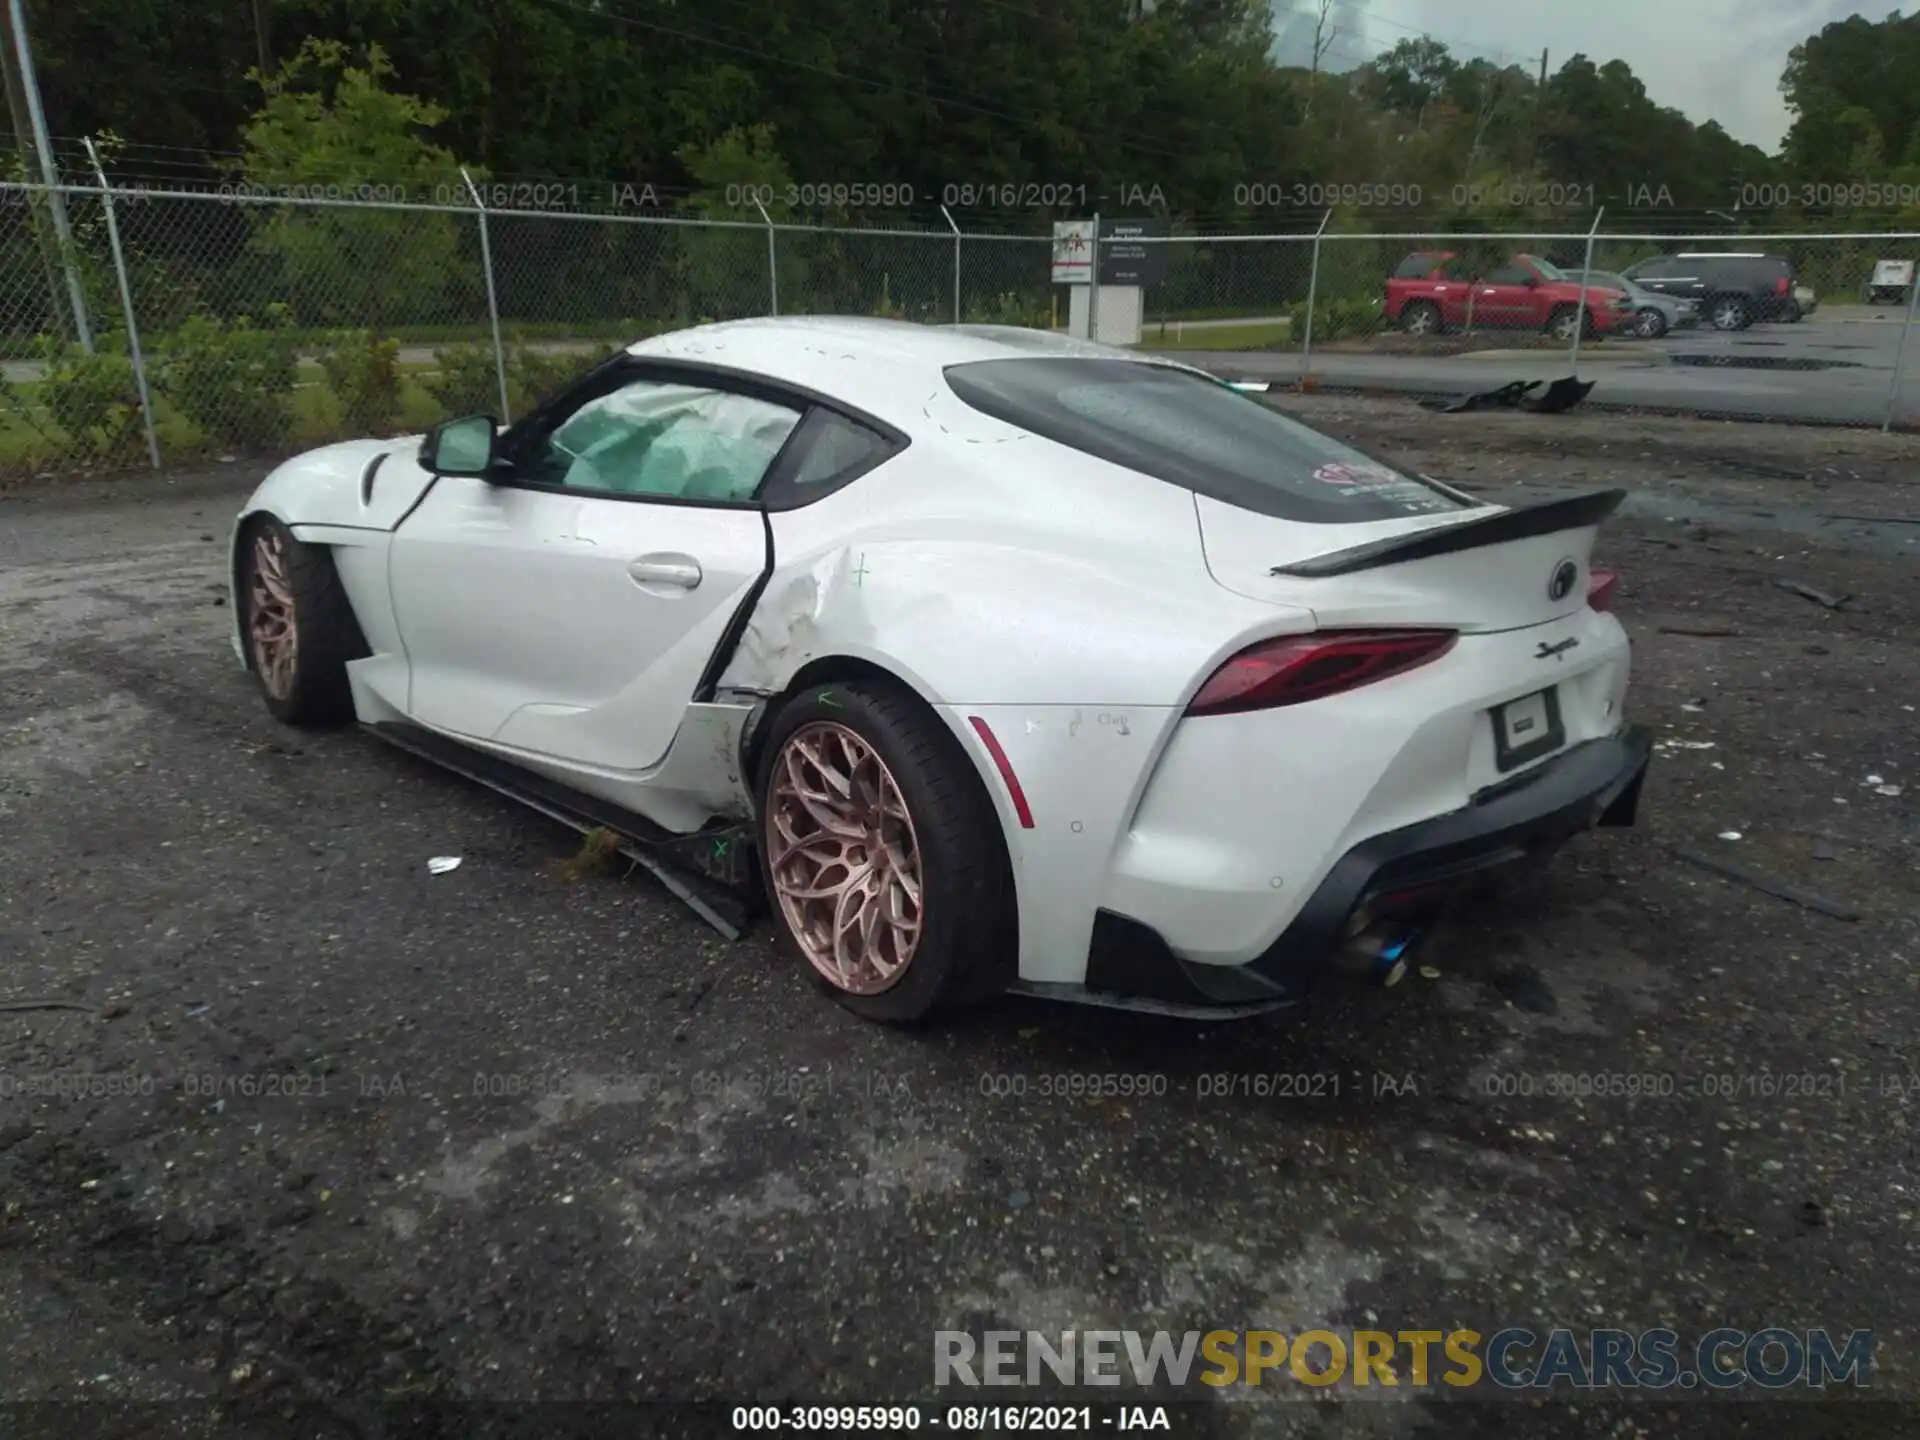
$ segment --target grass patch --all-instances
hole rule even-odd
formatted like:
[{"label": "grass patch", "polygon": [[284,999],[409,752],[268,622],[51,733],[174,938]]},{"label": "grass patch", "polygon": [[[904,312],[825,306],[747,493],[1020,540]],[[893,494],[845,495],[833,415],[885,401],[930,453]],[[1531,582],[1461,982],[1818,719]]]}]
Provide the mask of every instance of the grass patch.
[{"label": "grass patch", "polygon": [[1283,320],[1209,325],[1202,328],[1183,328],[1175,322],[1155,323],[1143,327],[1140,345],[1147,348],[1175,350],[1245,350],[1269,348],[1287,343],[1291,337],[1291,325]]}]

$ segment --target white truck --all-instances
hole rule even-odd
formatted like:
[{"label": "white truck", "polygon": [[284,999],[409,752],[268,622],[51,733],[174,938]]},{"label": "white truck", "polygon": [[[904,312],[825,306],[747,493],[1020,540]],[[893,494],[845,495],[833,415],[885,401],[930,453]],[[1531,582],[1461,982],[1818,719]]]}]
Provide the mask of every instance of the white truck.
[{"label": "white truck", "polygon": [[1906,300],[1915,278],[1915,262],[1911,260],[1882,259],[1877,261],[1868,286],[1868,303],[1877,304],[1883,300],[1891,300],[1897,303]]}]

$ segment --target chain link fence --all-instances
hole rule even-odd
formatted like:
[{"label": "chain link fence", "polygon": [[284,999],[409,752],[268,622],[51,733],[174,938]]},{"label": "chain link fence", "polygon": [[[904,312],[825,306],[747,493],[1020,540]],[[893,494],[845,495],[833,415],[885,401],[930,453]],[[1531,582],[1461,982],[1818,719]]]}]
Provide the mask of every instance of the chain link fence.
[{"label": "chain link fence", "polygon": [[1920,237],[1902,234],[1729,236],[1467,233],[1179,235],[1136,243],[1161,246],[1152,278],[1123,306],[1119,293],[1054,284],[1050,236],[821,226],[347,199],[300,199],[111,186],[0,184],[0,476],[286,453],[340,436],[413,433],[451,415],[486,411],[510,420],[618,346],[661,331],[751,315],[823,313],[1053,328],[1086,323],[1090,297],[1104,338],[1118,313],[1125,341],[1156,349],[1287,353],[1329,369],[1350,353],[1439,360],[1468,351],[1496,331],[1504,348],[1619,350],[1621,335],[1597,336],[1502,303],[1489,286],[1467,286],[1463,311],[1427,334],[1390,301],[1388,281],[1412,255],[1448,254],[1459,274],[1490,277],[1519,253],[1539,257],[1577,277],[1584,265],[1613,274],[1654,255],[1750,248],[1788,257],[1817,314],[1877,317],[1891,424],[1914,307],[1871,312],[1865,287],[1877,260],[1920,256]]}]

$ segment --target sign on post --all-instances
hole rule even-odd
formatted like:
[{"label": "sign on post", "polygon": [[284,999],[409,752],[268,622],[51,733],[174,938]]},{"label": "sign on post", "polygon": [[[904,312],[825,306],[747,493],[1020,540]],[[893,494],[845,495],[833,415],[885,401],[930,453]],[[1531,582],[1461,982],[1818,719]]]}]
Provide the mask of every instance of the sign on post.
[{"label": "sign on post", "polygon": [[1092,278],[1092,261],[1095,233],[1093,220],[1054,221],[1052,259],[1052,282],[1058,284],[1089,285]]},{"label": "sign on post", "polygon": [[1162,283],[1166,274],[1168,246],[1164,243],[1140,243],[1144,241],[1162,242],[1170,233],[1167,221],[1161,219],[1104,221],[1101,235],[1099,281],[1101,285],[1148,287]]}]

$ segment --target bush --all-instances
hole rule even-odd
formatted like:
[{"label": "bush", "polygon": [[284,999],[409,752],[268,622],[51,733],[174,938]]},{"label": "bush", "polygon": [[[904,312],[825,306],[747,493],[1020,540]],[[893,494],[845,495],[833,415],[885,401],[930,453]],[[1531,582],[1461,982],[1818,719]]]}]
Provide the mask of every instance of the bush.
[{"label": "bush", "polygon": [[290,317],[285,305],[273,305],[263,327],[243,315],[227,322],[207,314],[192,315],[175,333],[167,347],[161,388],[177,409],[206,436],[239,447],[270,448],[284,443],[293,426],[292,394],[297,377],[298,355],[287,330]]},{"label": "bush", "polygon": [[526,413],[597,364],[601,358],[601,352],[559,351],[545,352],[530,345],[520,343],[508,352],[509,385],[517,416]]},{"label": "bush", "polygon": [[966,311],[966,323],[1012,326],[1047,329],[1052,321],[1049,309],[1045,301],[1037,301],[1013,291],[1006,291],[982,300],[976,298]]},{"label": "bush", "polygon": [[497,415],[500,407],[499,383],[494,350],[489,345],[459,345],[438,349],[435,357],[438,374],[422,375],[422,384],[448,418],[479,414]]},{"label": "bush", "polygon": [[[1366,336],[1375,332],[1380,326],[1381,308],[1379,302],[1371,299],[1321,299],[1314,308],[1312,337],[1315,344]],[[1306,336],[1307,304],[1302,300],[1284,312],[1290,325],[1285,347],[1302,348]]]},{"label": "bush", "polygon": [[320,363],[339,408],[344,427],[356,435],[387,436],[397,427],[402,405],[399,340],[362,331],[343,335],[338,346],[320,356]]},{"label": "bush", "polygon": [[[72,448],[93,451],[109,457],[123,457],[135,447],[142,420],[138,388],[129,356],[112,348],[108,337],[102,337],[96,353],[90,355],[78,346],[49,337],[41,341],[40,352],[45,368],[39,399]],[[30,405],[20,391],[9,383],[0,380],[8,406],[33,424]]]}]

